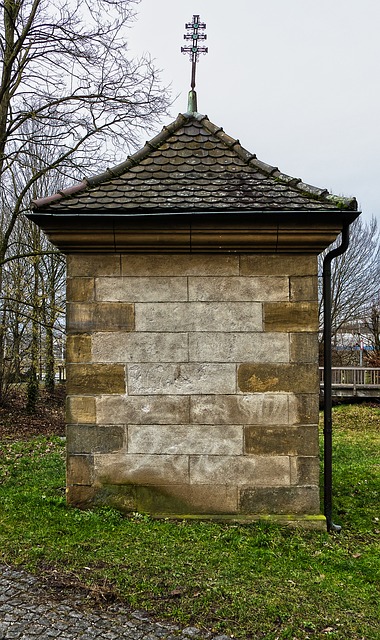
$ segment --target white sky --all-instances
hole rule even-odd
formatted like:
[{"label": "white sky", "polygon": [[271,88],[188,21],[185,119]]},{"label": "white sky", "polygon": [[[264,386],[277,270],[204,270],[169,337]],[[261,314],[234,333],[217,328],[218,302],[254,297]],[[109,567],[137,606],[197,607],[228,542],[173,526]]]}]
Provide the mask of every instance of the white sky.
[{"label": "white sky", "polygon": [[190,87],[191,64],[188,56],[181,54],[180,47],[184,45],[185,22],[192,22],[192,14],[199,14],[206,24],[208,54],[200,58],[197,74],[198,109],[261,160],[279,167],[283,172],[338,195],[355,196],[366,220],[373,214],[380,219],[380,1],[374,0],[234,0],[141,0],[138,19],[128,34],[132,54],[149,52],[162,72],[162,79],[165,84],[172,83],[173,96],[177,96],[167,123],[187,109],[187,94]]}]

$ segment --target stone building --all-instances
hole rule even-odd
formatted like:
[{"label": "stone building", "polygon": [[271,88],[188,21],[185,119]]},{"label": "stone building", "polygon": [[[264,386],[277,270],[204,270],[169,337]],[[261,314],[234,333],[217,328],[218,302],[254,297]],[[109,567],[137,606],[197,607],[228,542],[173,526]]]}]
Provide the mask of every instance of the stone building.
[{"label": "stone building", "polygon": [[124,163],[50,197],[36,201],[31,217],[67,256],[67,500],[74,505],[111,504],[123,510],[147,512],[159,516],[191,516],[249,520],[267,516],[324,527],[324,519],[320,514],[318,441],[317,254],[334,241],[344,224],[358,217],[356,200],[340,198],[286,175],[259,160],[201,114],[189,111],[178,118]]}]

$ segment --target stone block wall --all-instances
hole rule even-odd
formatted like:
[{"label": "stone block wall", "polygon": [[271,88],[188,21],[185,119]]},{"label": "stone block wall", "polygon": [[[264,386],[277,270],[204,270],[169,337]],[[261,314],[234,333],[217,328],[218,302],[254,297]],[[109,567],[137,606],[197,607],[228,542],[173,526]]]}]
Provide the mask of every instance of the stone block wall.
[{"label": "stone block wall", "polygon": [[68,256],[67,307],[67,444],[68,454],[67,477],[68,502],[80,506],[106,502],[126,511],[140,511],[163,515],[200,514],[319,514],[318,403],[317,294],[316,257],[307,255],[223,255],[219,254],[177,255],[77,255]]}]

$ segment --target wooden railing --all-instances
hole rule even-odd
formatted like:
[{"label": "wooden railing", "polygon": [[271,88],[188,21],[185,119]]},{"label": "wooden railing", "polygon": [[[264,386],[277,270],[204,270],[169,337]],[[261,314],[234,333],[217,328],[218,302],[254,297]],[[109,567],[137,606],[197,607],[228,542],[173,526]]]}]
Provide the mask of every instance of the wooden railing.
[{"label": "wooden railing", "polygon": [[65,382],[66,380],[66,366],[64,365],[58,365],[58,378],[59,382]]},{"label": "wooden railing", "polygon": [[[355,396],[358,391],[366,391],[379,390],[379,396],[380,394],[380,368],[339,367],[332,367],[332,388],[336,390],[350,389]],[[320,385],[323,389],[324,381],[324,373],[323,368],[320,367]]]}]

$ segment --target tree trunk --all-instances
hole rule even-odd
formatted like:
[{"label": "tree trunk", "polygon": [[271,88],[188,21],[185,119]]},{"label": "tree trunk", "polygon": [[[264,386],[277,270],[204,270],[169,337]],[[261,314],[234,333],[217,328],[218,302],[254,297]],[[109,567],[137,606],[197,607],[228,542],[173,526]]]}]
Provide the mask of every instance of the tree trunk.
[{"label": "tree trunk", "polygon": [[27,411],[32,414],[35,413],[39,394],[38,367],[39,353],[39,329],[40,325],[39,298],[39,280],[38,265],[39,259],[37,256],[33,258],[34,280],[33,302],[32,319],[32,332],[30,354],[30,365],[27,388]]},{"label": "tree trunk", "polygon": [[[54,395],[55,387],[55,362],[53,346],[53,330],[52,323],[53,319],[50,317],[48,320],[46,327],[46,338],[45,347],[46,351],[45,360],[45,387],[47,392],[50,396]],[[52,303],[52,299],[50,302]]]}]

